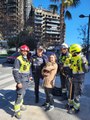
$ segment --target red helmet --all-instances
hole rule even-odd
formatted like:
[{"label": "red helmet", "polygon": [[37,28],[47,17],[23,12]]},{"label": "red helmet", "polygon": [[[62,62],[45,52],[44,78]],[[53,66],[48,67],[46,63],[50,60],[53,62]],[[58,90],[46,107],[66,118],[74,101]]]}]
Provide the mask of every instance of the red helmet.
[{"label": "red helmet", "polygon": [[26,45],[22,45],[20,48],[21,51],[29,51],[30,50],[28,46]]}]

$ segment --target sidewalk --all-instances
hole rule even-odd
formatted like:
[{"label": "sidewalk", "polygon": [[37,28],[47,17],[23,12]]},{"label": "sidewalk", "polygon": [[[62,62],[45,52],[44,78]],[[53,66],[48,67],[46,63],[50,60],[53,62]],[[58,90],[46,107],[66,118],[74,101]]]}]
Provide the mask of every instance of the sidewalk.
[{"label": "sidewalk", "polygon": [[[84,95],[81,98],[81,108],[80,112],[76,115],[72,115],[68,114],[66,110],[65,111],[64,106],[66,102],[66,101],[63,102],[59,101],[59,97],[54,97],[55,101],[55,109],[51,111],[46,112],[41,108],[41,104],[43,103],[45,99],[45,95],[43,90],[40,86],[40,102],[39,104],[35,104],[34,99],[34,84],[30,85],[30,89],[26,91],[28,92],[26,93],[25,98],[25,105],[27,106],[27,110],[23,112],[22,113],[22,119],[20,120],[89,120],[90,118],[90,80],[89,82],[90,75],[90,71],[86,76],[85,87],[84,91]],[[18,120],[14,117],[10,117],[13,115],[13,108],[15,97],[15,84],[12,85],[4,89],[0,90],[0,120]],[[57,76],[56,81],[56,86],[59,86],[60,84],[59,76]]]}]

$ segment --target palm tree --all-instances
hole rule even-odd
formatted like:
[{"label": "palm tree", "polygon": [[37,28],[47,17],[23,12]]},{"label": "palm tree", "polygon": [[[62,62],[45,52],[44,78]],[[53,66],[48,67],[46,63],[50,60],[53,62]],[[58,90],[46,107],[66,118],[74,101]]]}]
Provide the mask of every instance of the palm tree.
[{"label": "palm tree", "polygon": [[[66,25],[65,24],[65,18],[71,19],[72,18],[71,14],[68,10],[68,8],[73,7],[77,7],[79,5],[80,1],[81,0],[50,0],[50,1],[55,3],[50,5],[50,9],[53,9],[53,13],[55,13],[58,9],[60,6],[60,38],[61,42],[64,42],[65,30]],[[59,3],[59,6],[56,4]],[[57,6],[57,7],[56,8],[56,6]]]},{"label": "palm tree", "polygon": [[57,13],[58,9],[58,6],[54,4],[52,4],[49,6],[50,10],[54,13],[53,14]]}]

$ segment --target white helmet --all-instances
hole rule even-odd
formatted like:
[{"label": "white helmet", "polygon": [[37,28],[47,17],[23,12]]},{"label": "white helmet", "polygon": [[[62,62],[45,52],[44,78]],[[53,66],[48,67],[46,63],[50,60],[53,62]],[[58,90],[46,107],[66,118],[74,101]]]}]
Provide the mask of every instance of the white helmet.
[{"label": "white helmet", "polygon": [[68,45],[66,43],[62,43],[61,46],[61,48],[65,48],[68,49]]}]

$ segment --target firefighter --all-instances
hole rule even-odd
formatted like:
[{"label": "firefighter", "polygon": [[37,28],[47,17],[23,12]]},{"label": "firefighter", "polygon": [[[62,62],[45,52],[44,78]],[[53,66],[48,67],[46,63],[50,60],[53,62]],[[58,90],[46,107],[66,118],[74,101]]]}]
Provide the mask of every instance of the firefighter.
[{"label": "firefighter", "polygon": [[32,78],[30,75],[30,68],[31,64],[28,56],[29,51],[29,47],[26,45],[22,45],[20,48],[20,52],[21,54],[16,58],[13,69],[13,74],[16,84],[16,94],[17,94],[15,103],[14,108],[15,114],[14,114],[17,119],[20,119],[21,117],[20,109],[21,110],[25,110],[26,108],[23,104],[23,100],[25,93],[25,92],[28,87],[28,85],[29,79],[33,79]]},{"label": "firefighter", "polygon": [[75,113],[79,112],[80,108],[80,97],[82,93],[83,88],[83,84],[85,76],[85,73],[88,72],[89,68],[88,70],[88,62],[85,56],[81,53],[82,49],[80,45],[78,44],[72,44],[70,47],[70,52],[72,55],[71,60],[71,64],[70,68],[72,69],[72,78],[71,80],[72,84],[72,88],[69,90],[72,91],[71,95],[72,93],[71,99],[68,100],[68,104],[71,106],[69,110],[68,109],[68,113],[72,114]]},{"label": "firefighter", "polygon": [[32,57],[32,72],[34,80],[35,86],[34,90],[35,92],[35,103],[38,103],[39,101],[39,89],[40,77],[42,80],[42,76],[41,73],[42,69],[47,62],[48,60],[47,56],[43,54],[44,50],[43,46],[38,45],[37,47],[36,54],[35,53]]},{"label": "firefighter", "polygon": [[60,100],[63,101],[63,100],[67,100],[68,98],[68,90],[69,84],[67,75],[68,76],[69,76],[71,72],[70,69],[70,63],[71,55],[68,51],[68,45],[64,43],[61,45],[61,50],[60,48],[61,52],[61,53],[59,57],[59,62],[58,60],[59,64],[59,68],[60,76],[61,84],[62,96]]}]

